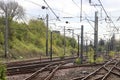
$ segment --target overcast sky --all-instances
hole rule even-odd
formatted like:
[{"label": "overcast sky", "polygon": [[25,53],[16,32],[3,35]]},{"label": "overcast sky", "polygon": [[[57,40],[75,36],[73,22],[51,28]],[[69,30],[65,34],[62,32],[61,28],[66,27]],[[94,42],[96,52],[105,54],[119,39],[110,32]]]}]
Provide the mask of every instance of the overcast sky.
[{"label": "overcast sky", "polygon": [[[90,6],[89,1],[90,0],[81,0],[83,1],[82,10],[83,21],[81,23],[80,20],[80,0],[46,0],[46,1],[52,9],[60,19],[62,21],[56,21],[56,18],[50,10],[51,9],[45,10],[41,9],[41,6],[47,6],[44,2],[43,0],[14,0],[16,1],[21,5],[22,5],[25,10],[27,19],[32,18],[36,18],[40,17],[45,18],[46,14],[49,14],[50,26],[52,26],[52,29],[62,30],[64,29],[60,29],[60,26],[67,26],[67,28],[80,28],[80,25],[83,24],[84,26],[84,33],[89,33],[91,34],[86,34],[93,39],[92,33],[94,32],[94,28],[93,30],[94,24],[94,15],[95,11],[98,11],[98,14],[99,20],[103,20],[101,21],[99,21],[99,38],[104,38],[103,34],[108,34],[108,31],[113,30],[112,25],[113,27],[113,24],[109,24],[105,22],[106,15],[105,14],[102,8],[102,12],[100,6],[93,7],[95,6]],[[118,18],[119,18],[120,14],[120,0],[100,0],[102,3],[106,11],[109,16],[113,21],[115,25],[115,26],[119,28],[120,22]],[[99,1],[97,0],[91,0],[93,5],[95,4],[99,5]],[[87,20],[84,20],[87,18],[89,20],[90,20],[91,25],[89,24]],[[75,29],[75,33],[80,33],[80,31],[76,30]],[[65,21],[69,21],[69,24],[65,24]],[[71,18],[62,18],[64,17],[73,17]],[[51,20],[54,19],[54,21]],[[108,38],[110,37],[105,37]],[[12,0],[8,0],[10,1]]]}]

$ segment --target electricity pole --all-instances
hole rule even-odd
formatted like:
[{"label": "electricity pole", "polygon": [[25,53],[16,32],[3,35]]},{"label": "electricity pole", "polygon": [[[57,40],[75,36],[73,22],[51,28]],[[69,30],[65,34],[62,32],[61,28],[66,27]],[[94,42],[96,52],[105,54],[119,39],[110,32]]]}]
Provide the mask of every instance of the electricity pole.
[{"label": "electricity pole", "polygon": [[5,43],[4,41],[5,47],[5,58],[9,57],[7,56],[8,54],[8,16],[7,7],[6,7],[5,20]]},{"label": "electricity pole", "polygon": [[50,45],[50,59],[52,62],[52,32],[51,30],[51,34]]},{"label": "electricity pole", "polygon": [[98,49],[98,14],[97,16],[98,12],[96,10],[95,15],[95,22],[94,35],[94,63],[96,61],[96,57]]},{"label": "electricity pole", "polygon": [[80,7],[81,5],[80,10],[80,23],[82,20],[82,0],[80,0],[80,4],[81,2]]},{"label": "electricity pole", "polygon": [[65,37],[65,25],[64,28],[64,55],[65,57],[65,53],[66,49],[65,51],[66,44]]},{"label": "electricity pole", "polygon": [[46,16],[46,27],[47,25],[46,34],[46,56],[48,56],[48,17],[49,17],[47,13]]},{"label": "electricity pole", "polygon": [[80,48],[79,43],[79,38],[80,36],[78,34],[78,50],[77,57],[79,57],[79,46]]},{"label": "electricity pole", "polygon": [[72,29],[72,37],[74,40],[74,29]]},{"label": "electricity pole", "polygon": [[[65,25],[64,28],[64,55],[65,57],[66,49],[66,40],[65,37],[66,39],[65,33],[66,35],[65,30]],[[70,22],[67,21],[64,23],[68,24]]]},{"label": "electricity pole", "polygon": [[[48,23],[49,25],[48,20],[49,16],[50,15],[46,14],[46,27],[47,25],[46,34],[46,56],[48,56],[48,25],[49,27]],[[43,9],[46,9],[47,11],[48,8],[44,6],[40,7]]]},{"label": "electricity pole", "polygon": [[88,53],[88,40],[86,38],[86,57]]},{"label": "electricity pole", "polygon": [[83,62],[83,25],[81,25],[81,52],[80,56],[81,60],[81,65]]}]

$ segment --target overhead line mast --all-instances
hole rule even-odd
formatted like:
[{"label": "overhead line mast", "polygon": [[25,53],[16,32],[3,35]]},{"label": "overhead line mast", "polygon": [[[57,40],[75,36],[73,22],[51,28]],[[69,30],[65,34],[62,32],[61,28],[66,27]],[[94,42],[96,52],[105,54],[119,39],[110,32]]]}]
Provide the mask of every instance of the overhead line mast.
[{"label": "overhead line mast", "polygon": [[107,13],[107,12],[104,7],[101,1],[99,0],[98,0],[102,8],[106,15],[109,20],[110,18],[110,20],[114,26],[114,28],[118,31],[119,31],[117,27],[115,25],[113,21],[109,16]]},{"label": "overhead line mast", "polygon": [[56,17],[59,21],[61,21],[54,11],[52,9],[45,0],[43,0],[48,7]]}]

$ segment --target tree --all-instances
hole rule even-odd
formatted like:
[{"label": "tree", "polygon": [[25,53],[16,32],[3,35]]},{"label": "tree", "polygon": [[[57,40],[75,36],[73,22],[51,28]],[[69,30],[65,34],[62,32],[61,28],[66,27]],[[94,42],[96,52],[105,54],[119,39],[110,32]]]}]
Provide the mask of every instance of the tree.
[{"label": "tree", "polygon": [[[4,1],[0,1],[0,13],[3,18],[4,18],[4,22],[6,18],[8,22],[7,25],[8,23],[8,32],[10,38],[12,35],[10,27],[10,25],[13,19],[18,19],[23,18],[25,13],[23,7],[18,4],[17,2],[13,1],[6,2]],[[7,19],[6,17],[7,14]],[[6,24],[6,23],[5,22],[5,24]]]},{"label": "tree", "polygon": [[102,39],[100,39],[98,45],[99,43],[98,50],[99,52],[100,50],[100,52],[104,50],[105,50],[105,41]]},{"label": "tree", "polygon": [[0,13],[5,14],[3,15],[7,14],[9,19],[9,20],[13,20],[13,18],[19,19],[19,18],[23,17],[25,13],[24,14],[24,10],[23,7],[18,4],[17,2],[13,1],[8,2],[0,1],[0,8],[1,12]]},{"label": "tree", "polygon": [[105,45],[105,41],[102,39],[100,39],[99,44],[100,46],[104,46]]},{"label": "tree", "polygon": [[9,40],[8,39],[12,40],[12,34],[14,33],[11,32],[11,28],[10,27],[12,26],[10,26],[13,19],[13,18],[18,19],[24,16],[24,12],[23,7],[18,4],[18,3],[14,1],[6,2],[8,1],[4,2],[6,1],[0,1],[0,13],[3,19],[4,19],[5,31],[5,58],[7,58],[8,50],[8,45],[9,41],[8,43]]},{"label": "tree", "polygon": [[116,42],[115,38],[115,34],[113,34],[111,38],[110,45],[110,50],[113,51],[114,51],[116,46],[115,47]]}]

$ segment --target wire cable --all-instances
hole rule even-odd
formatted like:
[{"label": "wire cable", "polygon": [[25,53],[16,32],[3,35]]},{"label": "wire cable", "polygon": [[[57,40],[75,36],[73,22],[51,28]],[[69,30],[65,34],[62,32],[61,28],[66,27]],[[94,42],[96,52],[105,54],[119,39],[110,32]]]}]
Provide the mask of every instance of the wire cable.
[{"label": "wire cable", "polygon": [[82,0],[80,0],[81,5],[80,3],[81,6],[80,9],[80,23],[82,20]]},{"label": "wire cable", "polygon": [[59,18],[49,5],[45,0],[43,0],[45,3],[49,8],[59,21],[61,21]]},{"label": "wire cable", "polygon": [[110,20],[116,29],[118,32],[118,30],[113,21],[108,15],[107,12],[104,7],[101,1],[99,0],[98,0],[100,4],[106,15],[109,20],[110,18]]},{"label": "wire cable", "polygon": [[42,7],[43,6],[39,4],[29,0],[25,0],[27,1],[38,6]]},{"label": "wire cable", "polygon": [[[85,17],[85,18],[92,28],[94,29],[93,25],[92,25],[87,17]],[[81,7],[79,6],[78,6],[76,2],[73,0],[71,1],[79,8]],[[86,15],[84,16],[88,16],[84,11],[82,12]]]}]

